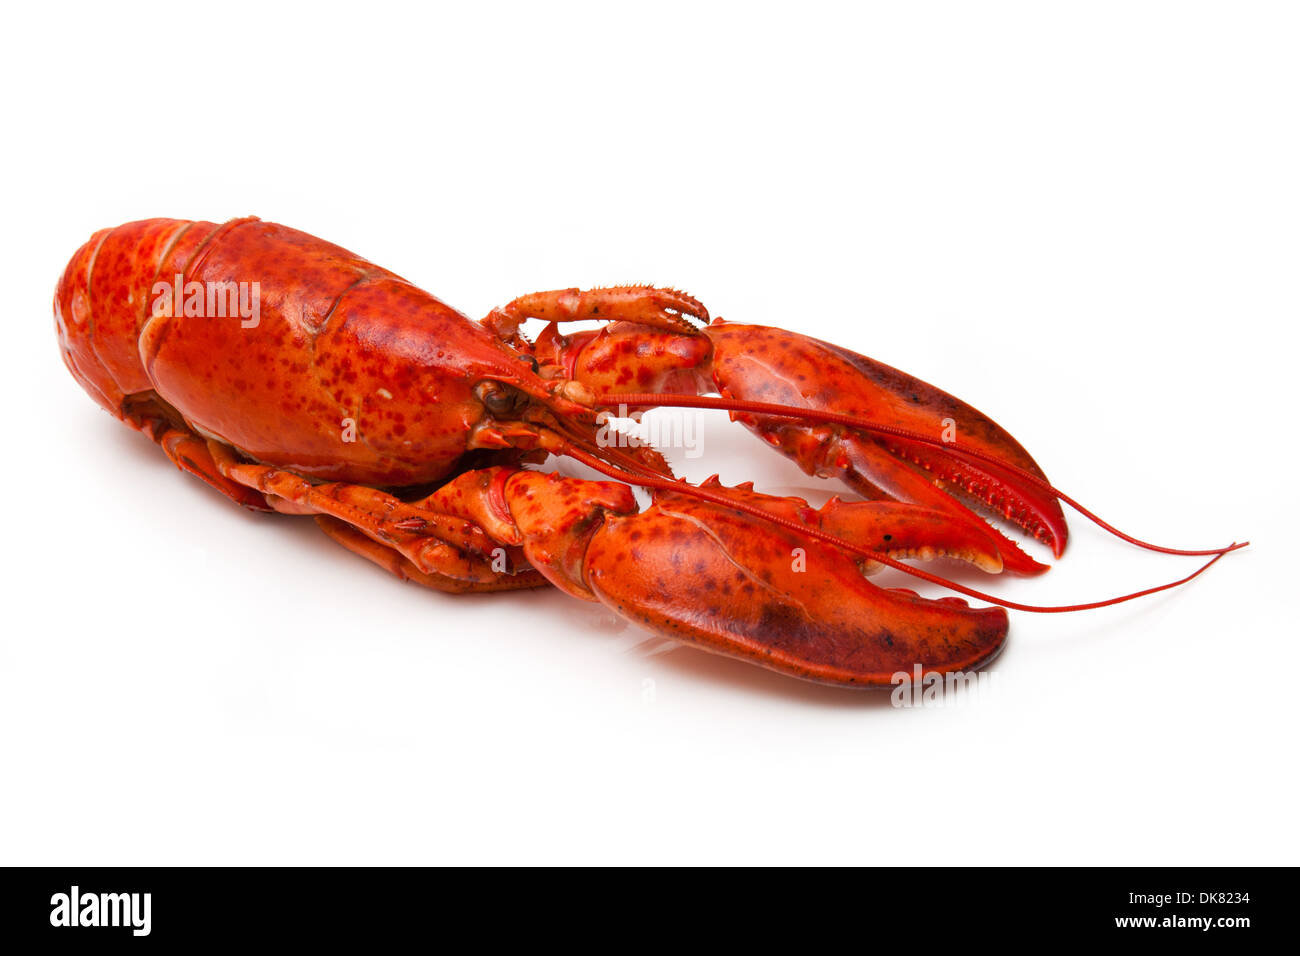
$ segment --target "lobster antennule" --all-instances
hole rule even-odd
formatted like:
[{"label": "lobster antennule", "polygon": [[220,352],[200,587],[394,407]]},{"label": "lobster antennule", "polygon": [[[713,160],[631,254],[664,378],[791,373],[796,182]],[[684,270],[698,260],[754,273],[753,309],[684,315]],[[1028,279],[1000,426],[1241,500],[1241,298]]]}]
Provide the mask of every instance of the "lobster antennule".
[{"label": "lobster antennule", "polygon": [[1051,494],[1112,535],[1143,549],[1178,556],[1219,556],[1246,546],[1250,542],[1236,543],[1223,547],[1204,549],[1176,549],[1148,542],[1120,530],[1047,481],[1025,469],[978,450],[899,427],[870,422],[859,417],[825,410],[753,401],[673,394],[630,393],[596,395],[597,407],[610,407],[618,404],[655,405],[722,410],[844,425],[854,429],[936,447],[946,452],[996,466]]},{"label": "lobster antennule", "polygon": [[1064,613],[1102,608],[1126,602],[1188,583],[1205,571],[1226,554],[1248,546],[1249,542],[1235,543],[1209,553],[1214,556],[1195,571],[1181,579],[1115,597],[1079,604],[1051,606],[1023,604],[1002,598],[912,566],[886,554],[862,546],[838,536],[773,512],[761,506],[679,480],[673,481],[646,474],[640,475],[622,471],[557,435],[553,435],[563,453],[612,478],[642,487],[681,494],[755,516],[776,525],[805,535],[952,591],[1008,609],[1037,613]]}]

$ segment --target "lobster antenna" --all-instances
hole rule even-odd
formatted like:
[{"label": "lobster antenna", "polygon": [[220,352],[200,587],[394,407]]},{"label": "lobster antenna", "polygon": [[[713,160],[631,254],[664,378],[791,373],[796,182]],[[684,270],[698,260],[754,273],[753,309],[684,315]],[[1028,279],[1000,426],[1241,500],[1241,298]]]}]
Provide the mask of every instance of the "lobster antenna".
[{"label": "lobster antenna", "polygon": [[689,407],[751,413],[787,418],[841,424],[858,430],[890,436],[939,448],[948,452],[994,465],[1013,474],[1050,493],[1088,519],[1114,536],[1143,549],[1177,556],[1198,556],[1221,555],[1246,546],[1250,542],[1234,543],[1227,547],[1193,550],[1171,548],[1148,542],[1126,533],[1107,522],[1077,501],[1034,473],[984,452],[896,426],[873,423],[855,416],[824,410],[753,401],[653,393],[601,394],[596,397],[597,406],[609,406],[618,403],[630,405],[659,405],[667,407]]},{"label": "lobster antenna", "polygon": [[565,438],[553,432],[563,445],[563,453],[614,479],[644,487],[674,492],[707,501],[730,509],[747,513],[793,531],[819,540],[921,579],[979,600],[1009,609],[1037,613],[1062,613],[1095,609],[1123,603],[1185,584],[1203,573],[1226,554],[1246,546],[1250,542],[1236,543],[1213,552],[1213,556],[1195,571],[1178,580],[1127,594],[1094,602],[1057,606],[1028,605],[1001,598],[910,565],[832,534],[768,512],[758,506],[686,483],[684,479],[674,481],[649,475],[636,475],[608,463]]}]

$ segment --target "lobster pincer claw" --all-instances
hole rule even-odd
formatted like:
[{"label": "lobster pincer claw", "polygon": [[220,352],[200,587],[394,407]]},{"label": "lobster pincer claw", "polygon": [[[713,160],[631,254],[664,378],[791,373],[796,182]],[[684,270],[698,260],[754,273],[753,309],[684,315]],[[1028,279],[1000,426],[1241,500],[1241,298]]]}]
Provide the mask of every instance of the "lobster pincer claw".
[{"label": "lobster pincer claw", "polygon": [[[754,492],[749,481],[730,489],[722,486],[716,475],[701,483],[700,488],[725,494],[729,498],[752,505],[767,513],[793,520],[897,560],[949,558],[970,564],[987,573],[995,574],[1004,570],[996,533],[984,523],[953,521],[946,512],[900,502],[882,501],[844,501],[836,496],[816,511],[800,497],[776,497]],[[855,555],[862,573],[870,575],[882,569],[879,562]]]},{"label": "lobster pincer claw", "polygon": [[[851,538],[867,549],[883,548],[889,555],[947,554],[993,570],[997,567],[996,541],[970,533],[926,509],[886,502],[833,502],[816,511],[800,498],[778,498],[757,494],[747,487],[726,489],[712,479],[700,486],[707,494],[761,509],[766,518],[686,493],[659,491],[650,509],[640,512],[628,486],[509,468],[489,469],[480,485],[498,500],[514,531],[501,537],[520,541],[529,564],[559,588],[576,597],[605,604],[617,614],[661,636],[818,682],[861,686],[888,685],[897,673],[969,671],[992,658],[1004,645],[1008,620],[1003,608],[972,608],[959,598],[925,599],[908,590],[876,587],[863,574],[876,568],[850,552],[802,533],[801,526]],[[772,516],[801,527],[773,523]]]},{"label": "lobster pincer claw", "polygon": [[[944,512],[953,520],[988,526],[970,506],[984,510],[1015,524],[1061,556],[1069,533],[1056,495],[1006,468],[960,455],[957,446],[970,448],[1045,480],[1042,470],[1017,441],[989,417],[951,395],[912,376],[857,353],[783,329],[715,321],[704,330],[713,345],[711,372],[713,386],[726,398],[832,411],[933,438],[935,445],[878,435],[843,427],[733,411],[732,416],[796,462],[809,474],[839,478],[864,496],[908,502]],[[1023,574],[1039,573],[1047,569],[995,530],[1005,570]],[[954,444],[953,452],[942,448],[944,442]]]},{"label": "lobster pincer claw", "polygon": [[968,671],[988,662],[1004,645],[1008,624],[1003,608],[973,608],[957,597],[929,601],[907,590],[880,588],[865,579],[855,558],[837,548],[745,513],[681,495],[664,494],[646,512],[608,516],[587,546],[584,562],[585,582],[595,597],[617,613],[665,637],[813,681],[840,685],[888,686],[898,673]]}]

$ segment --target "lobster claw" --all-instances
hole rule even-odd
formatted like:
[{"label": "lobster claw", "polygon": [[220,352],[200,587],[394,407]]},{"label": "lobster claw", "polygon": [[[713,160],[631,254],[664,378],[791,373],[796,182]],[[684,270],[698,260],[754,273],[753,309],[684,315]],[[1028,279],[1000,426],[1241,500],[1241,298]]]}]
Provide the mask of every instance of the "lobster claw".
[{"label": "lobster claw", "polygon": [[[832,344],[778,328],[734,324],[716,320],[703,331],[713,344],[712,383],[723,397],[835,411],[975,449],[1046,480],[1040,468],[1013,437],[984,414],[947,393],[897,369]],[[838,477],[864,496],[908,502],[944,512],[953,520],[986,524],[967,504],[986,509],[1022,528],[1061,556],[1069,534],[1060,505],[1052,493],[1009,470],[917,442],[869,435],[844,428],[735,412],[731,415],[813,475]],[[1022,574],[1040,573],[1047,568],[1022,551],[1012,540],[995,531],[1005,569]]]},{"label": "lobster claw", "polygon": [[[1000,568],[1018,574],[1036,574],[1048,570],[1009,538],[990,527],[974,509],[989,512],[1017,525],[1061,556],[1069,533],[1056,495],[1024,475],[1046,478],[1032,458],[1006,430],[971,406],[913,376],[841,347],[779,328],[716,321],[695,333],[623,322],[562,337],[549,325],[537,342],[536,356],[551,374],[576,380],[606,396],[636,393],[643,402],[670,394],[695,394],[715,390],[726,400],[757,402],[836,413],[928,437],[932,444],[840,426],[734,409],[730,415],[813,475],[839,478],[865,498],[910,503],[942,513],[952,522],[985,529],[997,539]],[[959,454],[962,447],[1006,463],[1010,468]]]},{"label": "lobster claw", "polygon": [[[505,502],[531,564],[558,587],[575,596],[602,603],[620,615],[660,635],[811,680],[858,686],[887,685],[900,672],[949,672],[972,669],[991,659],[1003,647],[1008,625],[1006,611],[997,607],[974,609],[958,598],[925,599],[908,590],[880,588],[865,579],[859,559],[843,550],[754,515],[681,493],[660,492],[649,509],[639,513],[626,486],[513,470],[501,483]],[[923,551],[953,555],[984,567],[997,567],[996,542],[915,506],[876,502],[833,502],[816,512],[799,498],[771,498],[746,488],[725,489],[712,479],[700,487],[763,508],[765,512],[902,554]]]},{"label": "lobster claw", "polygon": [[1004,645],[1009,621],[1003,608],[972,608],[959,598],[925,599],[910,591],[877,587],[865,578],[854,558],[839,549],[745,513],[681,495],[664,494],[646,512],[609,516],[586,548],[585,582],[596,598],[621,615],[661,635],[807,679],[832,684],[868,686],[889,685],[898,673],[966,671],[988,662]]}]

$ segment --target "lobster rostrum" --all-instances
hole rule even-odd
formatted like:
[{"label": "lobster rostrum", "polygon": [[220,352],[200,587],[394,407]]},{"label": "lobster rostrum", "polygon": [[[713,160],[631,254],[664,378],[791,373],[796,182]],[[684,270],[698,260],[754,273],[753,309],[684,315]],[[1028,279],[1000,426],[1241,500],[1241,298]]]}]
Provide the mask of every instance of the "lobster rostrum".
[{"label": "lobster rostrum", "polygon": [[[153,218],[98,232],[73,255],[55,292],[55,318],[64,361],[87,392],[119,419],[151,437],[173,462],[246,508],[312,517],[330,538],[406,580],[445,592],[483,592],[552,585],[582,600],[597,601],[657,634],[808,679],[844,685],[887,685],[898,672],[972,670],[997,654],[1008,632],[1007,607],[1050,612],[1103,606],[1183,582],[1085,605],[1045,609],[1004,601],[902,562],[909,558],[953,557],[989,573],[1037,574],[1047,569],[979,515],[982,511],[1019,527],[1061,556],[1068,538],[1062,500],[1131,543],[1171,553],[1209,556],[1194,576],[1239,544],[1200,552],[1161,548],[1116,531],[1053,487],[1028,453],[988,416],[925,382],[862,355],[787,330],[713,320],[696,299],[673,290],[636,286],[526,294],[476,322],[398,276],[332,244],[283,226],[245,217],[225,224]],[[598,441],[609,407],[720,407],[812,475],[840,478],[861,500],[833,499],[823,508],[709,480],[698,486],[674,478],[659,452]],[[876,587],[866,576],[885,565],[1000,606],[971,608],[962,598],[927,599],[905,589]],[[552,454],[576,459],[615,480],[590,481],[528,469]],[[249,322],[219,307],[240,283],[256,283],[258,314]],[[562,334],[562,322],[604,322],[598,329]],[[650,489],[653,504],[641,512],[630,485]],[[547,323],[534,342],[521,333],[527,319]]]}]

